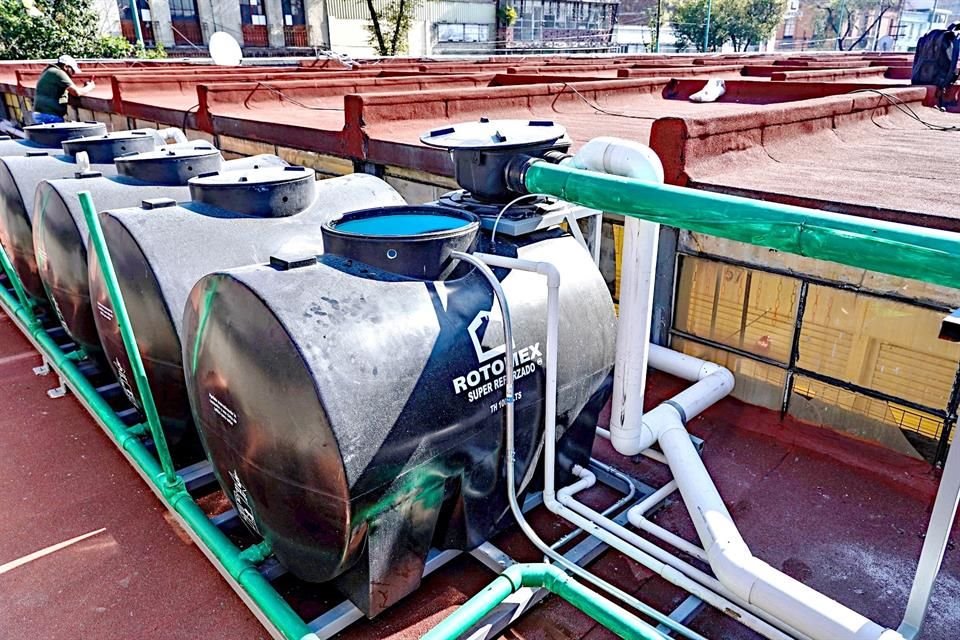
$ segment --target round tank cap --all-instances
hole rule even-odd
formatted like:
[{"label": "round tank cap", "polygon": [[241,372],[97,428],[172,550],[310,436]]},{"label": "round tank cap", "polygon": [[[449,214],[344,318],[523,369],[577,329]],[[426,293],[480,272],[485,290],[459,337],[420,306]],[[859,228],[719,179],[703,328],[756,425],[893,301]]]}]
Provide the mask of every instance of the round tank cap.
[{"label": "round tank cap", "polygon": [[113,163],[116,158],[127,154],[143,152],[153,150],[157,144],[151,132],[140,130],[129,130],[66,140],[61,145],[65,153],[70,156],[76,156],[79,152],[84,151],[88,153],[91,162],[97,164]]},{"label": "round tank cap", "polygon": [[154,150],[117,157],[115,163],[119,175],[149,183],[161,185],[187,185],[191,178],[219,171],[222,163],[222,157],[217,149],[208,145],[197,147],[164,147]]},{"label": "round tank cap", "polygon": [[107,132],[106,125],[96,122],[85,121],[81,122],[65,122],[26,126],[24,131],[29,141],[40,146],[51,148],[58,148],[66,140],[88,136],[93,136]]},{"label": "round tank cap", "polygon": [[517,147],[527,147],[552,143],[564,137],[567,132],[564,127],[555,123],[551,120],[489,120],[482,117],[479,121],[462,123],[431,131],[421,136],[420,140],[426,145],[453,150],[459,149],[472,150],[507,149]]},{"label": "round tank cap", "polygon": [[262,168],[220,173],[191,179],[190,184],[204,187],[219,186],[255,187],[261,185],[270,185],[293,182],[302,180],[307,176],[314,178],[313,170],[300,166],[293,167],[266,167]]},{"label": "round tank cap", "polygon": [[192,200],[242,214],[260,217],[284,217],[296,214],[306,209],[315,197],[315,172],[310,168],[286,166],[222,172],[217,174],[192,178],[188,181]]}]

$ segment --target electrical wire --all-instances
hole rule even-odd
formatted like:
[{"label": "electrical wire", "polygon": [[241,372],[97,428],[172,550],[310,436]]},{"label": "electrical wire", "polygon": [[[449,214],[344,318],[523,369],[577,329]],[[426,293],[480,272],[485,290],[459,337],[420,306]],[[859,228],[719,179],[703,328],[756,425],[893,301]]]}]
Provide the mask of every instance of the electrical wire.
[{"label": "electrical wire", "polygon": [[588,106],[597,112],[605,115],[642,120],[657,120],[660,116],[651,116],[622,112],[611,111],[602,107],[589,99],[581,93],[573,86],[565,82],[563,88],[558,96],[568,89],[574,93],[578,97]]},{"label": "electrical wire", "polygon": [[257,82],[257,86],[245,100],[244,103],[245,108],[250,98],[256,90],[262,88],[267,90],[278,96],[282,99],[304,109],[319,111],[328,111],[343,112],[344,108],[332,107],[324,107],[313,105],[309,105],[289,96],[276,87],[261,82]]},{"label": "electrical wire", "polygon": [[926,121],[908,104],[898,97],[878,89],[866,88],[854,90],[848,93],[874,93],[884,98],[893,106],[901,112],[931,130],[946,132],[951,132],[960,131],[960,126],[952,126],[940,125]]},{"label": "electrical wire", "polygon": [[529,193],[520,196],[509,202],[501,209],[496,218],[491,233],[491,243],[495,245],[495,240],[498,226],[501,218],[505,213],[509,209],[517,203],[526,199],[538,197],[551,197],[546,194],[534,193]]}]

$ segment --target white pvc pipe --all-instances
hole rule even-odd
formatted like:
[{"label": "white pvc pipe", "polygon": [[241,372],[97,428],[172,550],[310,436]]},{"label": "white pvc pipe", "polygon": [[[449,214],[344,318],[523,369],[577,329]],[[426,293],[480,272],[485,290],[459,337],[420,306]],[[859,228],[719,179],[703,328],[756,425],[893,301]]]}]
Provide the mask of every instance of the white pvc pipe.
[{"label": "white pvc pipe", "polygon": [[[613,396],[610,430],[612,446],[623,455],[636,455],[645,447],[641,446],[644,390],[646,386],[647,357],[659,235],[659,225],[629,217],[624,220],[623,253],[621,269],[619,317],[616,347]],[[588,141],[568,163],[577,168],[661,183],[664,179],[663,167],[657,155],[647,146],[637,142],[610,137],[599,137]]]}]

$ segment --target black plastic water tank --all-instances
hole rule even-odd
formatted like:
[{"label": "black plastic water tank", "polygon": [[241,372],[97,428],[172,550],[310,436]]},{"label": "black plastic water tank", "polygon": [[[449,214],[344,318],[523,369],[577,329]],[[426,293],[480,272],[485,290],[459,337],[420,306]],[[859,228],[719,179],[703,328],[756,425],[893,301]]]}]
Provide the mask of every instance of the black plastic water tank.
[{"label": "black plastic water tank", "polygon": [[73,176],[79,173],[75,155],[82,151],[87,152],[91,160],[90,170],[105,176],[115,176],[114,154],[151,150],[156,144],[154,136],[146,131],[125,131],[91,137],[72,139],[63,144],[69,146],[70,152],[53,155],[52,151],[37,150],[21,156],[0,157],[0,240],[29,294],[37,300],[45,300],[45,294],[36,263],[32,235],[32,217],[37,186],[44,180]]},{"label": "black plastic water tank", "polygon": [[[319,254],[322,250],[321,224],[345,211],[404,203],[396,190],[375,177],[358,174],[316,182],[314,171],[301,167],[226,173],[189,181],[194,201],[178,205],[173,202],[151,204],[151,208],[120,209],[99,214],[161,418],[171,435],[193,430],[185,387],[179,335],[183,309],[191,287],[203,276],[219,269],[269,261],[271,256]],[[100,343],[119,380],[127,380],[130,368],[96,257],[88,251],[90,292]],[[140,407],[138,392],[126,384],[127,396]],[[290,203],[306,203],[299,211],[284,207]],[[230,210],[220,205],[224,200],[242,211]]]},{"label": "black plastic water tank", "polygon": [[40,275],[48,298],[67,333],[90,354],[101,350],[90,300],[88,280],[87,249],[88,229],[77,196],[82,191],[90,191],[99,211],[137,206],[142,202],[159,198],[186,201],[190,199],[188,180],[199,175],[221,171],[230,172],[270,166],[285,166],[285,162],[276,156],[257,156],[224,162],[219,151],[207,142],[200,141],[190,144],[181,144],[117,158],[115,163],[119,175],[107,177],[95,173],[40,182],[34,202],[33,225],[34,248]]},{"label": "black plastic water tank", "polygon": [[[503,389],[505,365],[501,316],[488,282],[475,270],[446,281],[423,281],[400,276],[327,252],[316,264],[287,270],[256,265],[208,275],[193,288],[183,320],[183,355],[193,412],[218,478],[246,524],[269,541],[279,560],[295,575],[309,581],[334,581],[367,615],[375,615],[418,587],[430,545],[470,550],[488,538],[508,516],[504,459]],[[611,296],[589,253],[573,238],[555,227],[524,238],[496,240],[498,254],[554,263],[561,275],[557,412],[562,466],[587,463],[599,412],[609,396],[615,337],[615,318]],[[546,280],[538,274],[497,269],[511,307],[516,351],[516,432],[519,478],[528,475],[543,432],[544,359],[546,335]],[[479,249],[493,251],[486,240]]]}]

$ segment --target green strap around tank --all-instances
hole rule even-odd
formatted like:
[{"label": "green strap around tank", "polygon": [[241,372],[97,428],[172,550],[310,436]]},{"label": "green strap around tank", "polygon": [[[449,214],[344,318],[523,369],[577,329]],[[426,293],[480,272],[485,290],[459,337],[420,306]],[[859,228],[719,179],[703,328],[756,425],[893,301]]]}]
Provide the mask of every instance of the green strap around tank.
[{"label": "green strap around tank", "polygon": [[586,171],[539,161],[527,168],[524,183],[529,192],[547,194],[575,204],[794,254],[960,289],[960,234],[688,188],[649,182]]}]

